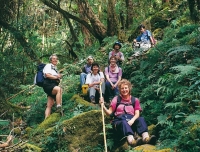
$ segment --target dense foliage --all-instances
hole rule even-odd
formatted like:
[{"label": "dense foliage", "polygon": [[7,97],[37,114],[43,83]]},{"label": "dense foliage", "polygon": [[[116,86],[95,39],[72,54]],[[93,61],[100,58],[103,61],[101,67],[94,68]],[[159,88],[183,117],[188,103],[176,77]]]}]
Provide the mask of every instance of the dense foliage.
[{"label": "dense foliage", "polygon": [[[0,19],[0,46],[1,50],[0,57],[1,64],[0,91],[0,119],[1,135],[8,134],[13,129],[14,125],[10,125],[11,121],[15,122],[15,127],[21,125],[23,129],[30,127],[35,129],[43,121],[46,102],[46,97],[42,89],[31,85],[36,71],[36,65],[40,62],[48,62],[48,58],[52,53],[56,53],[59,57],[59,62],[58,68],[62,70],[64,77],[61,85],[64,89],[63,104],[65,111],[65,116],[60,119],[60,121],[52,124],[58,128],[52,135],[43,139],[42,148],[46,151],[69,151],[65,146],[69,143],[59,142],[60,136],[64,136],[59,127],[62,120],[69,119],[84,112],[94,109],[94,107],[85,108],[83,105],[77,105],[70,101],[73,95],[82,93],[79,84],[79,78],[80,68],[85,62],[86,56],[93,55],[96,61],[100,63],[102,71],[107,64],[108,53],[112,48],[113,43],[118,40],[122,41],[123,46],[121,50],[124,54],[127,60],[122,64],[123,72],[123,78],[129,79],[134,86],[132,92],[133,95],[140,98],[143,110],[142,115],[146,118],[148,125],[152,124],[156,125],[155,133],[158,138],[157,149],[170,148],[174,151],[189,152],[196,152],[200,150],[200,114],[199,110],[200,96],[200,56],[199,51],[200,49],[199,2],[194,0],[190,1],[183,0],[177,1],[146,0],[142,1],[136,0],[112,0],[108,1],[80,0],[73,1],[33,0],[2,0],[0,7],[1,16]],[[152,31],[156,39],[158,39],[158,44],[148,52],[145,56],[129,61],[127,59],[132,53],[132,39],[138,35],[137,26],[141,23],[145,24],[148,29]],[[96,147],[86,147],[86,151],[102,151],[103,144]],[[34,131],[30,137],[24,137],[34,144]],[[20,134],[16,134],[16,138],[24,138],[23,135],[28,129]],[[112,147],[112,137],[108,134],[109,142],[108,146]]]}]

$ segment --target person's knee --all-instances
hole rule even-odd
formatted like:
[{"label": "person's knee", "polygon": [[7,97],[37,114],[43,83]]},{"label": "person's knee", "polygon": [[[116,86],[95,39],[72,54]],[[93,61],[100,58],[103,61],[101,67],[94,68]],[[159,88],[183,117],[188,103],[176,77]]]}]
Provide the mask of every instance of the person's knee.
[{"label": "person's knee", "polygon": [[85,73],[81,73],[80,76],[81,77],[85,78],[86,76],[86,74]]},{"label": "person's knee", "polygon": [[58,86],[56,86],[55,88],[54,86],[53,92],[56,92],[56,95],[58,93],[62,93],[62,88]]}]

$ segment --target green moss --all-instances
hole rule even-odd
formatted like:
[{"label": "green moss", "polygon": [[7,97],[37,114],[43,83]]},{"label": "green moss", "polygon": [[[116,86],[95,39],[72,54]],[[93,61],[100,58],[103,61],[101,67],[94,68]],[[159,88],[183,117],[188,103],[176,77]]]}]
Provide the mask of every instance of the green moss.
[{"label": "green moss", "polygon": [[135,150],[139,152],[139,151],[146,152],[171,152],[171,149],[167,148],[168,149],[156,150],[156,147],[152,145],[146,144],[144,145],[139,146],[135,148],[134,147],[134,152]]},{"label": "green moss", "polygon": [[24,149],[26,149],[26,151],[29,150],[36,152],[42,152],[42,148],[40,148],[34,145],[27,143],[21,147]]},{"label": "green moss", "polygon": [[38,134],[44,132],[44,130],[45,130],[55,125],[56,121],[57,123],[60,118],[61,117],[59,113],[54,113],[52,114],[40,124],[39,125],[36,129],[35,129],[33,134]]},{"label": "green moss", "polygon": [[72,151],[79,148],[81,150],[79,151],[84,151],[84,148],[89,146],[94,147],[98,145],[98,144],[102,144],[103,146],[103,135],[101,134],[103,131],[102,122],[102,118],[101,111],[99,110],[91,110],[93,111],[86,112],[74,117],[71,119],[63,121],[62,126],[62,127],[65,131],[66,136],[65,134],[64,140],[67,140],[68,144],[69,142],[68,148],[71,152]]},{"label": "green moss", "polygon": [[87,107],[93,106],[93,104],[85,100],[78,95],[74,95],[71,99],[73,101],[78,105],[79,104],[80,104]]},{"label": "green moss", "polygon": [[198,133],[197,135],[197,129],[199,129],[200,127],[200,123],[198,124],[196,124],[191,127],[190,132],[190,137],[193,139],[199,138],[197,137]]},{"label": "green moss", "polygon": [[15,128],[14,130],[14,134],[19,135],[21,135],[21,129],[19,128]]}]

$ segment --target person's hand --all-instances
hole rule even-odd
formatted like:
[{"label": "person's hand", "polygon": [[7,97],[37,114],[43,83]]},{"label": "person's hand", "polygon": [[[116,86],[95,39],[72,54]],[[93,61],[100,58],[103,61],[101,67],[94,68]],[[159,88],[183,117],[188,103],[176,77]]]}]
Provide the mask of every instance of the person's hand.
[{"label": "person's hand", "polygon": [[61,79],[62,77],[61,73],[60,75],[59,73],[57,76],[58,79]]},{"label": "person's hand", "polygon": [[100,97],[99,103],[102,104],[104,104],[104,98],[102,97]]},{"label": "person's hand", "polygon": [[114,84],[113,87],[113,89],[117,87],[117,84]]},{"label": "person's hand", "polygon": [[131,127],[133,125],[134,121],[133,119],[132,119],[128,121],[128,123]]},{"label": "person's hand", "polygon": [[95,89],[99,91],[100,91],[100,88],[97,86],[95,86]]},{"label": "person's hand", "polygon": [[118,61],[120,58],[120,57],[121,56],[117,55],[115,56]]},{"label": "person's hand", "polygon": [[118,86],[116,84],[112,84],[112,89],[114,89]]},{"label": "person's hand", "polygon": [[92,83],[87,86],[92,87],[95,85]]}]

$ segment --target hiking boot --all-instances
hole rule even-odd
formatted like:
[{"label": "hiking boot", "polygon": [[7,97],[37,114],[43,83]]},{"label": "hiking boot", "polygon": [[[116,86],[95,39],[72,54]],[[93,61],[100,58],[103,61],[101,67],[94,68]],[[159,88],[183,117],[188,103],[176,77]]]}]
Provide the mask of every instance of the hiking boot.
[{"label": "hiking boot", "polygon": [[157,136],[153,135],[150,137],[146,137],[143,141],[144,144],[148,144],[155,145],[156,143],[156,137]]},{"label": "hiking boot", "polygon": [[136,145],[138,146],[143,144],[143,142],[142,138],[138,137],[136,141]]},{"label": "hiking boot", "polygon": [[57,106],[56,113],[60,113],[62,117],[64,114],[63,113],[64,109],[63,111],[62,106],[59,106],[58,108]]},{"label": "hiking boot", "polygon": [[135,139],[129,144],[133,147],[135,147],[143,144],[143,142],[142,138],[139,137],[136,141]]},{"label": "hiking boot", "polygon": [[90,95],[90,99],[91,103],[95,104],[96,103],[95,100],[95,96],[92,95],[91,97]]}]

